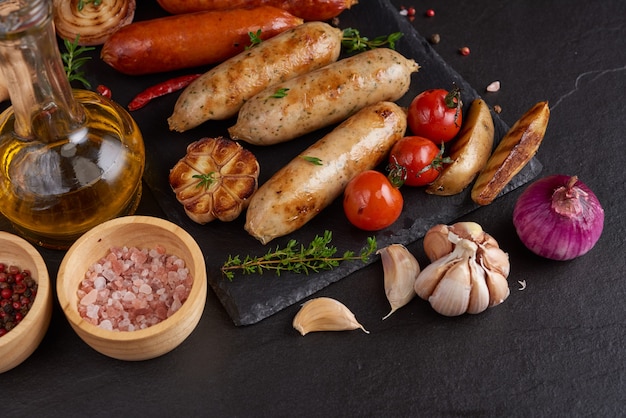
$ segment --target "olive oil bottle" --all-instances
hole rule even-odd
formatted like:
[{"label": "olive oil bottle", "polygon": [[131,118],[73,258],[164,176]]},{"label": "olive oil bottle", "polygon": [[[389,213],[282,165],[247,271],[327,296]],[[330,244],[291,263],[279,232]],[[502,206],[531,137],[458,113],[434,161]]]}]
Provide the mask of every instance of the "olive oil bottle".
[{"label": "olive oil bottle", "polygon": [[118,104],[93,91],[72,89],[65,73],[52,21],[51,0],[0,0],[0,69],[8,83],[11,106],[0,115],[0,211],[23,237],[41,246],[58,249],[66,249],[85,232],[106,220],[134,213],[140,200],[145,159],[144,143],[138,126],[129,114]]}]

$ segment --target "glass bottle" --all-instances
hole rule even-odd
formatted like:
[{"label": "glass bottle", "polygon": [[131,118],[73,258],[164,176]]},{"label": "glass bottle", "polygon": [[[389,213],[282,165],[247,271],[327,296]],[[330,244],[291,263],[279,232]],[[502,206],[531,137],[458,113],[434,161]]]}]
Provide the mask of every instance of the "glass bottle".
[{"label": "glass bottle", "polygon": [[140,200],[145,157],[143,138],[137,124],[121,106],[93,91],[72,89],[66,76],[52,20],[52,0],[0,0],[0,69],[8,83],[11,106],[0,115],[0,211],[23,237],[41,246],[58,249],[66,249],[81,235],[93,227],[109,219],[134,213]]}]

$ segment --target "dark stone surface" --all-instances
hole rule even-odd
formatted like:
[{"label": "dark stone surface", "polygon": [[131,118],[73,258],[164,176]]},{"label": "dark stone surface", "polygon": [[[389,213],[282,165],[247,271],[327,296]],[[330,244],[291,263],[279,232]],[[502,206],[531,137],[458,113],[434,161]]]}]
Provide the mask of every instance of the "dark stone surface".
[{"label": "dark stone surface", "polygon": [[[555,0],[538,3],[487,0],[420,3],[363,0],[340,17],[340,27],[354,26],[371,38],[400,29],[407,32],[397,49],[406,54],[415,54],[423,69],[416,75],[412,92],[455,77],[457,82],[469,85],[491,105],[500,105],[502,126],[510,125],[537,101],[549,100],[552,113],[546,137],[536,158],[544,165],[540,174],[576,174],[598,195],[606,214],[604,233],[595,248],[585,256],[569,262],[554,262],[532,255],[518,240],[510,217],[521,187],[508,193],[489,206],[473,210],[461,202],[431,206],[415,196],[416,210],[430,216],[479,222],[499,243],[511,258],[510,296],[503,304],[479,315],[445,318],[435,313],[425,301],[416,299],[384,321],[389,308],[383,290],[380,261],[347,275],[301,278],[241,277],[226,286],[213,284],[202,320],[190,337],[172,353],[146,362],[121,362],[98,354],[75,336],[56,302],[51,326],[39,349],[23,364],[2,375],[3,416],[115,416],[437,416],[620,416],[626,414],[625,253],[626,218],[622,212],[626,185],[622,94],[626,72],[626,4],[620,0],[597,2]],[[229,124],[207,124],[181,136],[168,133],[165,120],[176,98],[166,96],[134,114],[143,129],[149,155],[144,199],[139,213],[167,217],[184,226],[205,246],[217,237],[233,238],[232,244],[204,252],[211,269],[218,268],[224,253],[239,253],[258,248],[259,243],[234,231],[238,223],[200,228],[185,219],[175,202],[170,202],[162,168],[177,160],[186,143],[204,136],[223,133]],[[331,296],[345,303],[369,332],[316,333],[301,337],[290,325],[301,297]],[[85,68],[93,85],[104,84],[112,87],[114,98],[124,105],[141,89],[167,78],[163,75],[138,77],[120,76],[96,58]],[[326,229],[336,229],[333,240],[339,249],[360,248],[367,234],[349,230],[337,216],[321,216],[296,236],[303,241]],[[426,260],[418,237],[424,226],[403,228],[381,238],[405,241],[424,267]],[[54,280],[63,253],[41,249]],[[139,4],[138,20],[161,15],[156,1]],[[425,37],[437,32],[442,41],[431,48],[410,27]],[[417,8],[413,22],[397,14],[401,6]],[[498,93],[486,93],[483,88],[496,79],[503,84]],[[270,317],[249,326],[236,326],[232,323],[255,322],[271,313]],[[461,46],[471,47],[469,57],[457,53]],[[425,18],[423,12],[432,6],[436,17]],[[290,148],[280,158],[296,153]]]}]

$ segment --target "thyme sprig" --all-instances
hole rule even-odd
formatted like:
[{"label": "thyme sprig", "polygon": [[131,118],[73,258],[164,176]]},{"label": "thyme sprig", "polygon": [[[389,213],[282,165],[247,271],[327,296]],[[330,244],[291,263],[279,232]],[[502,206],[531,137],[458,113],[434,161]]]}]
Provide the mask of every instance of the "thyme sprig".
[{"label": "thyme sprig", "polygon": [[403,36],[403,32],[397,32],[384,36],[377,37],[371,40],[367,37],[361,36],[359,30],[352,28],[348,28],[343,31],[342,47],[349,53],[363,51],[369,49],[373,49],[386,46],[391,49],[395,49],[396,42]]},{"label": "thyme sprig", "polygon": [[61,54],[67,78],[70,82],[75,81],[81,82],[87,89],[91,88],[91,84],[85,79],[83,72],[78,70],[92,57],[88,56],[80,56],[85,53],[94,50],[94,47],[82,46],[78,44],[80,35],[77,35],[74,41],[71,41],[64,39],[65,52]]},{"label": "thyme sprig", "polygon": [[267,271],[272,271],[280,277],[281,272],[287,271],[300,274],[307,274],[324,270],[331,270],[344,261],[358,261],[367,262],[370,256],[376,252],[377,246],[375,237],[368,237],[366,246],[358,254],[349,250],[338,256],[336,247],[330,244],[333,232],[326,230],[322,236],[316,235],[309,245],[305,246],[292,239],[288,241],[284,248],[277,247],[269,250],[266,254],[260,257],[254,256],[249,256],[242,257],[238,255],[234,256],[230,255],[227,260],[221,268],[222,272],[227,279],[233,280],[235,270],[239,270],[244,274],[262,274]]}]

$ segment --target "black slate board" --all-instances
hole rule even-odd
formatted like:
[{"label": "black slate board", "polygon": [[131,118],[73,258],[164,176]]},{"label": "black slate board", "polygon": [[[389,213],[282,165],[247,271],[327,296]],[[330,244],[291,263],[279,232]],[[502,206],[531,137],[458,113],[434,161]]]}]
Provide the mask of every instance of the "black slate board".
[{"label": "black slate board", "polygon": [[[292,274],[253,276],[238,275],[232,282],[223,278],[219,269],[230,255],[262,255],[271,248],[284,245],[290,238],[306,245],[315,236],[329,229],[333,234],[333,243],[341,254],[346,250],[360,251],[371,233],[357,230],[345,219],[340,200],[336,202],[300,230],[286,237],[276,239],[265,247],[243,230],[245,215],[230,223],[215,222],[201,226],[189,220],[169,187],[167,176],[171,167],[184,156],[187,144],[206,136],[228,136],[226,129],[234,124],[234,120],[207,123],[183,134],[168,132],[166,120],[172,112],[176,94],[155,101],[133,114],[143,132],[147,155],[145,180],[170,220],[186,229],[198,242],[204,253],[208,270],[209,282],[236,326],[253,324],[309,296],[364,266],[361,262],[344,263],[334,270],[306,276]],[[338,26],[344,29],[351,26],[370,38],[397,32],[405,33],[395,48],[402,54],[416,60],[422,69],[414,76],[410,90],[398,103],[406,107],[415,95],[428,88],[450,88],[454,82],[462,89],[466,108],[478,94],[461,76],[442,60],[429,44],[387,0],[370,0],[359,3],[340,15]],[[379,248],[392,243],[407,244],[422,237],[429,227],[438,223],[449,223],[477,208],[469,196],[469,189],[454,197],[429,196],[421,189],[404,188],[405,208],[399,220],[391,227],[375,234]],[[264,181],[301,151],[328,132],[330,127],[290,142],[270,147],[255,147],[245,144],[258,158],[261,168],[260,183]],[[115,86],[114,94],[121,103],[139,91],[142,85],[148,86],[174,75],[160,75],[137,78],[118,75],[108,83]],[[540,172],[541,164],[535,159],[514,179],[505,192],[526,183]],[[509,129],[494,112],[497,140]],[[370,262],[378,260],[374,256]]]}]

